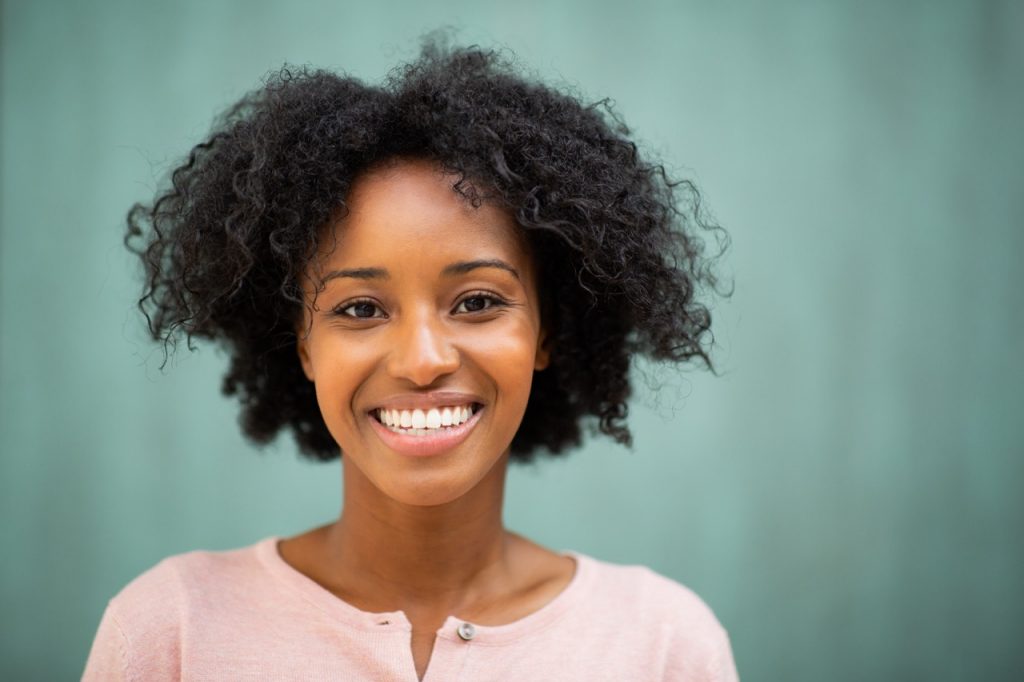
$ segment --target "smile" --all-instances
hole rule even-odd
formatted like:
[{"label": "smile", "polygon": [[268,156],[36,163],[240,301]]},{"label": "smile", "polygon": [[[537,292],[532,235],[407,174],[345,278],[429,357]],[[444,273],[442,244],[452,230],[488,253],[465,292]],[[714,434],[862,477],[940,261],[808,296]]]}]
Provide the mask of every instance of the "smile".
[{"label": "smile", "polygon": [[369,420],[378,437],[387,447],[400,454],[415,457],[423,457],[443,454],[453,449],[465,440],[479,421],[484,408],[477,403],[422,409],[418,408],[405,410],[382,408],[372,410],[369,414]]},{"label": "smile", "polygon": [[464,405],[448,406],[423,409],[402,410],[381,408],[374,411],[374,415],[380,423],[384,425],[392,432],[419,436],[428,435],[453,428],[468,421],[479,407],[473,403]]}]

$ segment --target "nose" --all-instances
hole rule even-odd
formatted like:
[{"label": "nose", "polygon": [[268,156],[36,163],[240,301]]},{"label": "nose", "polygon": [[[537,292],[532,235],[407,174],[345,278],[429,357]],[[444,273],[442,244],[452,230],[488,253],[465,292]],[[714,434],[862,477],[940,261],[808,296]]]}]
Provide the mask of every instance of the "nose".
[{"label": "nose", "polygon": [[388,356],[387,369],[390,375],[396,378],[406,379],[418,386],[428,386],[441,377],[457,370],[461,363],[459,352],[452,342],[451,331],[446,329],[442,322],[428,313],[410,317],[397,327],[392,349]]}]

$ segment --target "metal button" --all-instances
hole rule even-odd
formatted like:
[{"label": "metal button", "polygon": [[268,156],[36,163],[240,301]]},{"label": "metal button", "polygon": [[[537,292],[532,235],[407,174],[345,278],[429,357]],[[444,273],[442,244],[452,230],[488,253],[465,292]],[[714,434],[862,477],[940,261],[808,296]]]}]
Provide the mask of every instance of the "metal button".
[{"label": "metal button", "polygon": [[475,629],[473,625],[467,622],[463,622],[458,626],[457,631],[458,635],[464,640],[469,641],[475,636]]}]

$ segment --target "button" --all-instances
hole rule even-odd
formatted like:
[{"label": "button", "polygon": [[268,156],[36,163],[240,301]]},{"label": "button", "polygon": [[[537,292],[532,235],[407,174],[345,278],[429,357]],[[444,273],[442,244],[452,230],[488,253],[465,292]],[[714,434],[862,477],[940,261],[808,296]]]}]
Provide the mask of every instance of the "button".
[{"label": "button", "polygon": [[467,622],[463,622],[458,626],[457,631],[458,635],[464,640],[469,641],[475,636],[475,629],[473,625]]}]

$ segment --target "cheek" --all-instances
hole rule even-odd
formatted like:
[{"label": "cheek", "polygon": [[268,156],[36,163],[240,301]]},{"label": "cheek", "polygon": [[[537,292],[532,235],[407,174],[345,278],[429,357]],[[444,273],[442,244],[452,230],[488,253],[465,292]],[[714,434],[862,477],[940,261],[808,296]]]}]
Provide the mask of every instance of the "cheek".
[{"label": "cheek", "polygon": [[372,345],[344,343],[337,337],[323,333],[311,349],[311,356],[315,370],[315,388],[318,403],[323,417],[333,435],[337,438],[337,429],[349,413],[354,400],[367,375],[371,372],[376,360]]},{"label": "cheek", "polygon": [[468,358],[490,375],[497,385],[499,396],[512,401],[521,402],[524,408],[528,398],[533,376],[537,342],[535,329],[525,322],[516,322],[515,324],[503,325],[499,328],[467,334],[464,341],[464,348]]}]

